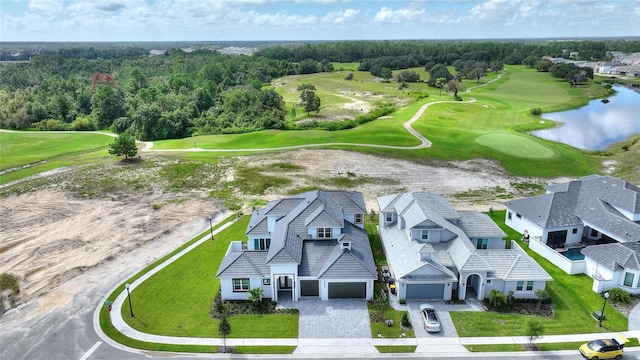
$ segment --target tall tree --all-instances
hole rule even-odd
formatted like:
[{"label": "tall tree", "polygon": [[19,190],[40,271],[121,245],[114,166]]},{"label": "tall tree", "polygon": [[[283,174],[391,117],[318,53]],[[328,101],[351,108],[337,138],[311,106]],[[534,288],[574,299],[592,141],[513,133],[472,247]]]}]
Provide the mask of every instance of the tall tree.
[{"label": "tall tree", "polygon": [[315,86],[311,84],[303,84],[298,87],[298,91],[302,91],[301,96],[300,94],[301,103],[305,111],[308,115],[312,111],[319,113],[321,102],[320,98],[315,94]]},{"label": "tall tree", "polygon": [[131,134],[127,133],[123,133],[114,139],[114,140],[109,146],[109,154],[117,156],[125,156],[125,160],[129,158],[135,157],[137,153],[137,149],[135,139]]},{"label": "tall tree", "polygon": [[98,128],[102,129],[110,127],[114,120],[125,115],[125,103],[123,94],[119,91],[110,86],[100,86],[91,98],[92,112]]}]

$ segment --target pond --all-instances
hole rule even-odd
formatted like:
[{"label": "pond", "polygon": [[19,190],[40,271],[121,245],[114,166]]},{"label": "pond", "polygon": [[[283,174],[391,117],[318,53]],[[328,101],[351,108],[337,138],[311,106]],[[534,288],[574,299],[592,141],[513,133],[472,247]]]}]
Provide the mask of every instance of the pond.
[{"label": "pond", "polygon": [[544,119],[550,120],[560,123],[555,128],[530,132],[534,135],[544,139],[564,143],[577,148],[587,150],[603,150],[613,143],[625,140],[632,135],[640,132],[640,91],[623,86],[613,86],[617,93],[608,99],[609,103],[604,103],[599,99],[590,101],[588,105],[579,109],[553,113],[543,114]]}]

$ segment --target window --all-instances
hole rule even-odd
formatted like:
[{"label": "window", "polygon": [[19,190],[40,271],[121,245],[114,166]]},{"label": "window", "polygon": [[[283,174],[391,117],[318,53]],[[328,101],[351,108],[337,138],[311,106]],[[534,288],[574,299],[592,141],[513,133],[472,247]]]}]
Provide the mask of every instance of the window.
[{"label": "window", "polygon": [[349,247],[349,244],[351,243],[347,242],[343,242],[342,245],[344,247]]},{"label": "window", "polygon": [[487,284],[491,284],[491,279],[487,279],[486,282]]},{"label": "window", "polygon": [[270,238],[262,238],[260,239],[254,239],[254,244],[255,250],[268,250],[270,246]]},{"label": "window", "polygon": [[517,283],[516,290],[518,291],[522,291],[524,283],[524,281],[517,281]]},{"label": "window", "polygon": [[362,224],[363,222],[363,214],[355,214],[354,217],[354,223],[357,224]]},{"label": "window", "polygon": [[532,281],[527,281],[526,290],[528,291],[532,291],[533,289],[534,282]]},{"label": "window", "polygon": [[233,279],[233,291],[236,292],[247,292],[249,289],[249,279],[247,278],[243,278],[239,279]]},{"label": "window", "polygon": [[263,278],[263,285],[270,285],[270,280],[269,278],[265,278],[264,280]]},{"label": "window", "polygon": [[332,236],[331,232],[332,233],[331,228],[318,228],[317,231],[317,238],[331,238]]},{"label": "window", "polygon": [[573,228],[572,230],[572,234],[577,234],[577,230],[579,230],[577,228]]},{"label": "window", "polygon": [[594,229],[591,229],[590,236],[593,237],[597,237],[598,235],[598,231]]},{"label": "window", "polygon": [[488,239],[484,238],[479,238],[477,239],[476,248],[479,249],[487,249],[488,245]]},{"label": "window", "polygon": [[385,213],[385,222],[391,222],[392,220],[392,213]]},{"label": "window", "polygon": [[428,240],[429,236],[429,230],[421,230],[421,239],[424,240]]},{"label": "window", "polygon": [[631,287],[633,283],[634,275],[635,274],[631,273],[625,272],[624,282],[624,286],[626,286]]},{"label": "window", "polygon": [[508,212],[508,219],[511,220],[512,218],[512,213],[510,212]]},{"label": "window", "polygon": [[521,217],[521,214],[516,213],[516,217],[520,219],[521,219],[522,215]]}]

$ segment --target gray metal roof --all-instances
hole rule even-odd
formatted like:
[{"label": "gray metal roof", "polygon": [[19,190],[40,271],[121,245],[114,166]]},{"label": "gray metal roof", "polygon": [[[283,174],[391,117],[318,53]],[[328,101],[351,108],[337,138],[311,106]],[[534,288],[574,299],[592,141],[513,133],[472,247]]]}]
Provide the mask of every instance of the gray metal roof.
[{"label": "gray metal roof", "polygon": [[473,238],[505,238],[507,235],[488,215],[471,211],[458,211],[460,218],[459,225],[468,237]]},{"label": "gray metal roof", "polygon": [[595,245],[589,246],[581,250],[582,254],[592,259],[601,265],[612,270],[626,269],[633,270],[640,270],[640,243],[636,242],[630,243],[614,243]]}]

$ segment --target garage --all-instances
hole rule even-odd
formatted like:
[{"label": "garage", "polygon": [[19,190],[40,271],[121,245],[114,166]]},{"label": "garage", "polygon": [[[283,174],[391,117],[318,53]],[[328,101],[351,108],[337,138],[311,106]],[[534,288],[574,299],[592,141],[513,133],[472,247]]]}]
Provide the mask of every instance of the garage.
[{"label": "garage", "polygon": [[303,296],[315,296],[315,297],[319,296],[319,284],[318,280],[300,280],[300,295]]},{"label": "garage", "polygon": [[406,295],[406,299],[443,299],[444,295],[444,284],[407,284]]},{"label": "garage", "polygon": [[333,282],[328,284],[328,299],[339,299],[362,298],[366,298],[366,282]]}]

